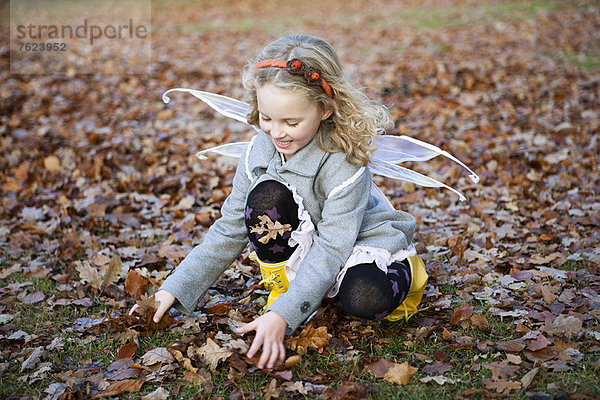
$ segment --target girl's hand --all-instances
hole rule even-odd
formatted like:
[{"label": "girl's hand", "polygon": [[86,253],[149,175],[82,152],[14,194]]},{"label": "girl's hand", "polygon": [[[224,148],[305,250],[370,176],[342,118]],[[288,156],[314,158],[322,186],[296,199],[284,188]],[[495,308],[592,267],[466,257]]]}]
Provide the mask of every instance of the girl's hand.
[{"label": "girl's hand", "polygon": [[285,359],[285,348],[283,343],[287,322],[275,312],[270,311],[236,330],[239,335],[254,330],[256,331],[256,335],[250,348],[247,354],[247,358],[252,358],[262,346],[262,354],[257,365],[258,368],[264,368],[265,364],[267,368],[272,368],[283,363]]},{"label": "girl's hand", "polygon": [[[159,290],[154,296],[155,301],[159,303],[156,311],[153,317],[153,321],[158,324],[164,315],[171,307],[174,303],[176,299],[174,295],[169,292],[165,290]],[[130,309],[129,315],[132,315],[139,306],[136,304]]]}]

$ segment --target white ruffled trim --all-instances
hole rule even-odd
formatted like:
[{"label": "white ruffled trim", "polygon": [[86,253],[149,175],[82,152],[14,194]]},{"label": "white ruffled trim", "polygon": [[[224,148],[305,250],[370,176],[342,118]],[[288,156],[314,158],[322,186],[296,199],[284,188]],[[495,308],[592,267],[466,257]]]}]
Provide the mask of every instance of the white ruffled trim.
[{"label": "white ruffled trim", "polygon": [[294,201],[298,204],[298,211],[299,225],[297,229],[292,232],[288,244],[291,246],[299,245],[292,254],[285,267],[285,272],[287,277],[290,282],[295,278],[299,265],[306,256],[313,243],[313,236],[315,229],[314,225],[307,210],[303,207],[303,199],[297,192],[296,188],[287,183],[284,183],[292,193]]},{"label": "white ruffled trim", "polygon": [[407,249],[403,249],[392,255],[387,249],[373,246],[366,246],[362,245],[354,246],[344,266],[338,274],[336,278],[336,282],[326,296],[331,298],[336,296],[342,281],[348,269],[359,264],[370,263],[375,262],[378,268],[385,273],[387,273],[387,267],[394,262],[402,261],[407,258],[416,255],[416,248],[411,244]]},{"label": "white ruffled trim", "polygon": [[330,198],[338,192],[342,190],[350,185],[357,180],[364,171],[366,167],[361,167],[354,175],[346,180],[336,187],[332,189],[329,193],[327,197],[328,199]]},{"label": "white ruffled trim", "polygon": [[258,135],[254,135],[248,144],[245,156],[245,171],[250,182],[254,182],[254,179],[249,168],[249,158],[252,147],[257,136]]}]

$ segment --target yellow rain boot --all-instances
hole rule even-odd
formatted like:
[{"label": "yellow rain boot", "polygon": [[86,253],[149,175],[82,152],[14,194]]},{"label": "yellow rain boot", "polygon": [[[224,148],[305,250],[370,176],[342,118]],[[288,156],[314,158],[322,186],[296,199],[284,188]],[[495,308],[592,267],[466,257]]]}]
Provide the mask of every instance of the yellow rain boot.
[{"label": "yellow rain boot", "polygon": [[403,318],[408,319],[419,311],[418,307],[421,301],[428,278],[424,262],[420,257],[416,255],[408,258],[412,279],[409,291],[403,303],[384,319],[391,321],[397,321]]},{"label": "yellow rain boot", "polygon": [[266,289],[270,291],[265,308],[270,307],[280,294],[286,292],[289,286],[289,282],[285,273],[285,267],[288,260],[272,264],[261,261],[256,254],[256,252],[252,252],[249,256],[249,258],[257,263],[260,267],[262,279],[258,284],[264,284]]}]

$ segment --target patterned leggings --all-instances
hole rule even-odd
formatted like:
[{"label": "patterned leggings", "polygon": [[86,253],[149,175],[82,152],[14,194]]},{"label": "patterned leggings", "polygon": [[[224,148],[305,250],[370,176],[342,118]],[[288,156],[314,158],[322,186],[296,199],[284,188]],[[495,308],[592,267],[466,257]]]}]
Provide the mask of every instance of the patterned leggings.
[{"label": "patterned leggings", "polygon": [[[273,180],[260,182],[250,193],[247,200],[245,212],[245,221],[250,242],[261,261],[268,263],[275,263],[288,260],[296,247],[289,246],[288,241],[292,232],[299,227],[298,207],[290,190],[283,184]],[[354,316],[374,320],[382,319],[398,307],[405,299],[411,284],[411,275],[408,260],[401,262],[395,262],[388,266],[387,274],[382,271],[373,263],[356,265],[348,270],[339,289],[338,297],[345,311]]]}]

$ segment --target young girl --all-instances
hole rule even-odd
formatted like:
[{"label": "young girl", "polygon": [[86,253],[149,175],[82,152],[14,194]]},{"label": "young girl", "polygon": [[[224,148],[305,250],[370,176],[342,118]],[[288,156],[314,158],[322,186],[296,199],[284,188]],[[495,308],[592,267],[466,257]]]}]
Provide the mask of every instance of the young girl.
[{"label": "young girl", "polygon": [[371,194],[372,184],[368,167],[374,139],[389,121],[384,107],[375,104],[350,84],[343,72],[335,50],[323,39],[301,35],[289,35],[270,43],[244,69],[243,80],[250,106],[249,123],[260,128],[241,155],[234,179],[232,192],[223,204],[222,217],[211,226],[203,242],[195,247],[167,279],[155,295],[159,305],[154,317],[157,323],[174,303],[189,313],[226,268],[237,258],[249,242],[254,250],[250,257],[260,265],[263,282],[270,290],[265,313],[238,330],[240,334],[256,330],[256,336],[247,354],[250,359],[262,348],[257,366],[271,368],[284,361],[285,351],[283,341],[286,330],[293,331],[315,311],[325,296],[337,297],[345,311],[354,316],[377,320],[383,318],[394,320],[407,316],[407,304],[413,311],[420,302],[427,279],[424,264],[416,255],[412,242],[416,219],[408,213],[395,210],[378,196]]}]

